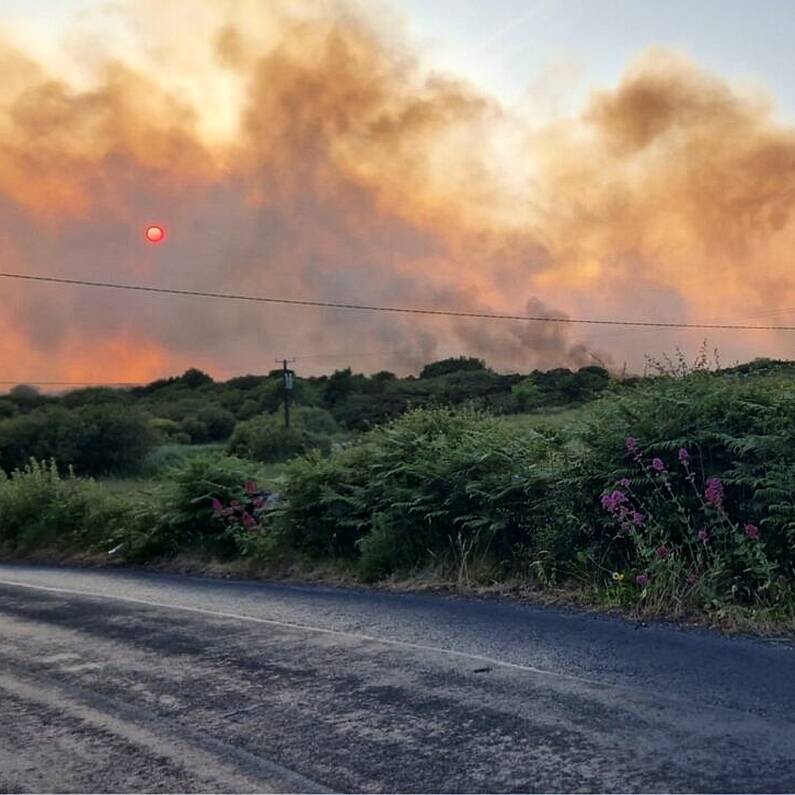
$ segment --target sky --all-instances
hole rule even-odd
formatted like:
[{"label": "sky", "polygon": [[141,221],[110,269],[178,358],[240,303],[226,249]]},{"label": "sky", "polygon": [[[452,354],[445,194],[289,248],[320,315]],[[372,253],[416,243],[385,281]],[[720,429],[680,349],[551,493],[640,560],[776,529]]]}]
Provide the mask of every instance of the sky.
[{"label": "sky", "polygon": [[[795,299],[788,257],[795,239],[795,104],[791,76],[795,71],[795,8],[786,0],[668,0],[559,0],[367,0],[170,0],[0,0],[0,63],[7,78],[0,92],[0,255],[17,272],[239,292],[531,315],[791,324]],[[432,320],[193,303],[59,291],[5,282],[0,310],[0,367],[8,379],[149,379],[198,365],[220,377],[269,368],[273,357],[295,355],[314,373],[350,363],[355,369],[413,372],[426,360],[452,354],[481,355],[503,371],[599,363],[639,370],[646,356],[696,350],[705,333]],[[726,362],[763,355],[792,356],[791,333],[716,331],[708,339]],[[165,224],[169,238],[159,247],[146,246],[139,231],[152,221]]]},{"label": "sky", "polygon": [[[397,16],[429,63],[464,76],[511,104],[520,104],[552,68],[568,72],[579,100],[591,88],[616,84],[629,61],[649,46],[660,45],[684,51],[704,66],[727,77],[753,83],[773,93],[783,117],[795,121],[795,86],[791,78],[795,70],[795,11],[790,0],[612,0],[442,0],[380,0],[387,12]],[[0,0],[0,8],[7,24],[51,40],[63,37],[70,21],[103,5],[95,0]]]}]

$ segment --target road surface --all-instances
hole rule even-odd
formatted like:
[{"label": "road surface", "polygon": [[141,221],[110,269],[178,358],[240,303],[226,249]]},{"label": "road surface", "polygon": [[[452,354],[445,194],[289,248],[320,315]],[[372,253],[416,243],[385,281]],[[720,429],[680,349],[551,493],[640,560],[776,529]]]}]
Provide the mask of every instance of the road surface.
[{"label": "road surface", "polygon": [[616,618],[492,600],[384,593],[371,590],[230,581],[124,570],[92,570],[0,564],[0,791],[243,792],[795,792],[795,650],[790,643],[725,638],[709,632],[652,625],[642,629]]}]

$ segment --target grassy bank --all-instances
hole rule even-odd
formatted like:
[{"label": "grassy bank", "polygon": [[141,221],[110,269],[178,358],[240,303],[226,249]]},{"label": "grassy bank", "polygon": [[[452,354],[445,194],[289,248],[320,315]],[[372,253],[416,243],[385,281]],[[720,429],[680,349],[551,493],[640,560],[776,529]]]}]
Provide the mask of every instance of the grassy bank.
[{"label": "grassy bank", "polygon": [[[54,556],[139,563],[258,576],[288,576],[375,584],[386,587],[443,587],[514,594],[619,609],[634,616],[659,616],[759,631],[794,631],[795,623],[795,382],[789,373],[768,372],[759,374],[703,373],[653,379],[630,390],[617,390],[577,410],[497,417],[467,410],[427,409],[415,411],[330,449],[270,467],[227,455],[221,448],[159,450],[142,479],[95,481],[74,477],[52,465],[35,464],[0,480],[0,541],[5,556]],[[267,503],[267,491],[282,492],[281,504]]]}]

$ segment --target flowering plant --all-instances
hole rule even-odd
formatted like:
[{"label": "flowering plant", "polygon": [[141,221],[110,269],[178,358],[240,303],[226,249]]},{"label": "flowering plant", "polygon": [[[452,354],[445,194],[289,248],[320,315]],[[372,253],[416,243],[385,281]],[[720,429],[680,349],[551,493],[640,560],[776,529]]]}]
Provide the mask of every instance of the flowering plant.
[{"label": "flowering plant", "polygon": [[264,530],[264,514],[278,503],[279,496],[267,490],[260,489],[254,480],[246,480],[244,494],[241,500],[231,499],[227,506],[215,496],[212,500],[214,518],[223,524],[226,529],[251,533],[257,533]]},{"label": "flowering plant", "polygon": [[[726,489],[721,479],[715,476],[707,478],[700,487],[690,450],[680,446],[675,467],[669,468],[662,456],[644,457],[638,438],[628,437],[624,448],[641,476],[635,479],[623,477],[601,495],[601,505],[616,530],[615,542],[622,545],[633,576],[628,579],[628,586],[634,582],[641,591],[641,598],[665,600],[669,609],[672,600],[681,605],[697,594],[716,597],[730,592],[735,599],[749,598],[769,587],[774,578],[775,566],[765,554],[763,534],[758,526],[748,521],[736,521],[728,514]],[[613,574],[613,584],[621,581]]]}]

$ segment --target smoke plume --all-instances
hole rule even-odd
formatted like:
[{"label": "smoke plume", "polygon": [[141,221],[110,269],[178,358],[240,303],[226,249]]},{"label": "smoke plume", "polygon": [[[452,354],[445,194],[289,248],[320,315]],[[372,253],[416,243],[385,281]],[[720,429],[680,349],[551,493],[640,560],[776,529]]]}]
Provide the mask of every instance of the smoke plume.
[{"label": "smoke plume", "polygon": [[[141,1],[105,16],[99,11],[66,37],[66,60],[26,55],[26,43],[6,34],[0,47],[0,253],[5,271],[333,301],[552,316],[781,323],[795,302],[789,259],[795,243],[795,132],[777,122],[769,99],[739,90],[678,54],[650,50],[629,67],[618,87],[594,93],[580,115],[531,127],[488,95],[450,75],[428,72],[395,27],[352,4],[199,0]],[[197,365],[219,377],[270,370],[275,356],[304,356],[299,372],[324,371],[350,362],[358,369],[409,371],[441,355],[473,354],[510,370],[641,360],[642,354],[698,343],[704,334],[619,330],[552,324],[436,318],[221,302],[4,282],[0,310],[0,365],[10,379],[142,381]],[[719,332],[710,336],[728,358],[790,354],[790,337],[776,332]],[[142,231],[150,221],[164,223],[169,237],[160,247],[146,244]]]}]

